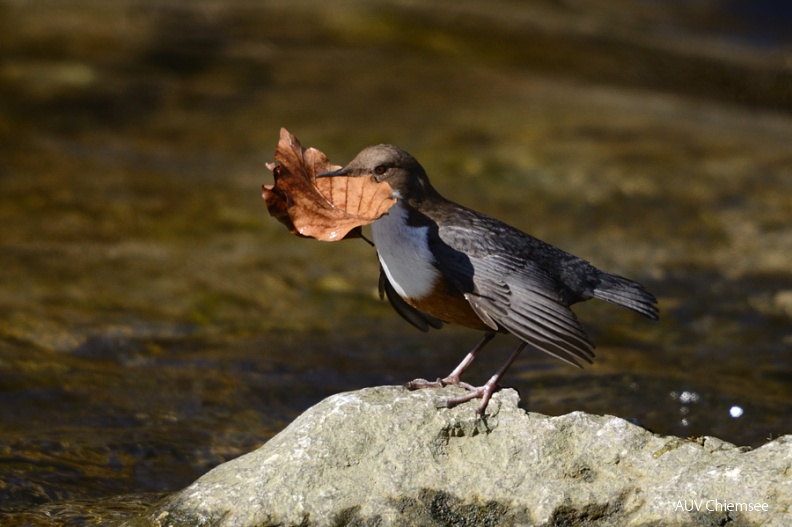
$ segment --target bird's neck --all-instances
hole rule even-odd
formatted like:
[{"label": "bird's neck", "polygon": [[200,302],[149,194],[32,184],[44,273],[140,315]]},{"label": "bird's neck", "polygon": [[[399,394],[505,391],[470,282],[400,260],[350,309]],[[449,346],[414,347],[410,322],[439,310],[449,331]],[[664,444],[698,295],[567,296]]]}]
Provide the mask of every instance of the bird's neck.
[{"label": "bird's neck", "polygon": [[425,206],[438,201],[444,201],[444,199],[431,184],[428,179],[422,178],[416,178],[411,180],[405,185],[400,186],[394,189],[394,195],[402,204],[417,210],[421,210]]}]

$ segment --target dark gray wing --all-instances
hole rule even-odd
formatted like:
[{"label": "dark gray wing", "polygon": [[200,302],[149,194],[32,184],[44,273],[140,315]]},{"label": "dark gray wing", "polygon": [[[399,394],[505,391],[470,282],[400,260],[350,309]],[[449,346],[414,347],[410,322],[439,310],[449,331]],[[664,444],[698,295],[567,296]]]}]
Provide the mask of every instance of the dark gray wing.
[{"label": "dark gray wing", "polygon": [[514,246],[515,238],[505,243],[498,230],[506,237],[516,238],[525,244],[540,243],[539,249],[544,250],[546,244],[488,217],[479,221],[492,221],[493,237],[486,241],[473,239],[469,228],[462,226],[440,227],[433,248],[438,267],[455,286],[463,293],[478,316],[494,330],[505,330],[545,352],[573,365],[579,366],[578,360],[592,362],[594,347],[574,314],[567,306],[582,299],[541,266],[541,259],[548,255],[538,254],[540,262],[535,262]]},{"label": "dark gray wing", "polygon": [[424,332],[428,331],[430,327],[439,329],[444,325],[442,321],[416,309],[403,300],[390,283],[381,266],[380,268],[379,285],[379,295],[381,300],[386,295],[391,305],[398,314],[412,325]]}]

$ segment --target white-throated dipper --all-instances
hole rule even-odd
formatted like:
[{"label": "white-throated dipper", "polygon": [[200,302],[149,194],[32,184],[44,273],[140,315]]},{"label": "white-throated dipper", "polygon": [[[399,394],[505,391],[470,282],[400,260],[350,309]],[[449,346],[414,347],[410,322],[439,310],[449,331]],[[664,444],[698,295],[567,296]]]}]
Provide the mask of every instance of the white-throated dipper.
[{"label": "white-throated dipper", "polygon": [[[657,300],[638,283],[597,269],[593,265],[498,220],[445,199],[432,186],[423,167],[406,151],[391,145],[378,145],[365,148],[346,167],[316,176],[362,176],[389,183],[397,202],[388,213],[371,224],[374,241],[381,267],[380,294],[385,294],[396,311],[409,322],[423,331],[441,326],[443,321],[485,331],[484,337],[448,376],[433,382],[418,379],[406,385],[411,389],[459,384],[468,390],[469,394],[443,402],[449,407],[474,398],[483,399],[476,412],[482,414],[503,375],[527,344],[579,367],[579,360],[592,362],[594,348],[569,305],[592,298],[598,298],[632,310],[651,319],[658,319]],[[483,347],[497,332],[514,334],[521,341],[501,368],[483,386],[475,387],[460,381],[460,375]]]}]

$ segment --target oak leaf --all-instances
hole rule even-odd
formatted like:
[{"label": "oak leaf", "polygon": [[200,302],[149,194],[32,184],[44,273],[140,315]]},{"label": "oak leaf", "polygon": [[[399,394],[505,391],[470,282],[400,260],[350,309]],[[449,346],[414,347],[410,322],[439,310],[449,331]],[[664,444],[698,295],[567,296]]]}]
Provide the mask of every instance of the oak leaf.
[{"label": "oak leaf", "polygon": [[334,241],[348,237],[360,236],[360,226],[371,223],[385,214],[396,201],[392,194],[392,188],[385,182],[378,182],[372,177],[329,176],[316,179],[316,175],[342,168],[331,163],[325,154],[314,148],[303,148],[298,139],[282,127],[275,154],[276,164],[268,163],[266,167],[273,172],[275,183],[262,185],[262,195],[270,214],[289,228],[292,233],[325,241]]}]

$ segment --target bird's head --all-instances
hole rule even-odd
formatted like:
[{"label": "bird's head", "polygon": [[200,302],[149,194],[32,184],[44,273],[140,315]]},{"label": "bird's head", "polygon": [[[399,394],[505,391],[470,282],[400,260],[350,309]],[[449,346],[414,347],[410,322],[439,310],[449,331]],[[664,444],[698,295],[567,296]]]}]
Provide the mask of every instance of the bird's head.
[{"label": "bird's head", "polygon": [[405,200],[420,199],[429,192],[434,192],[430,184],[425,171],[418,161],[406,151],[393,145],[382,144],[365,148],[346,166],[338,170],[317,175],[316,177],[338,176],[361,177],[371,177],[378,182],[387,182],[393,190],[395,198]]}]

